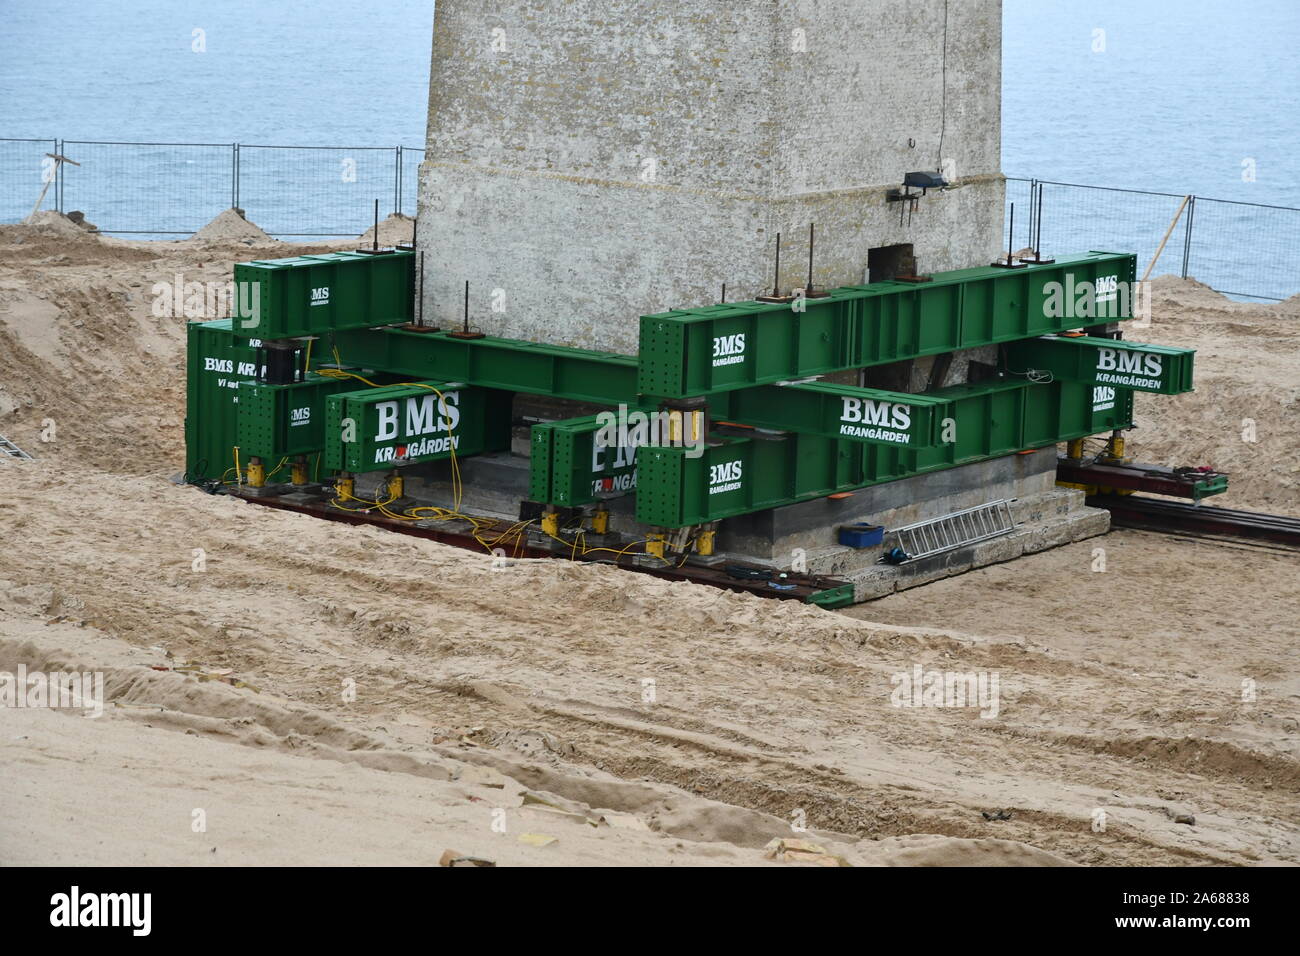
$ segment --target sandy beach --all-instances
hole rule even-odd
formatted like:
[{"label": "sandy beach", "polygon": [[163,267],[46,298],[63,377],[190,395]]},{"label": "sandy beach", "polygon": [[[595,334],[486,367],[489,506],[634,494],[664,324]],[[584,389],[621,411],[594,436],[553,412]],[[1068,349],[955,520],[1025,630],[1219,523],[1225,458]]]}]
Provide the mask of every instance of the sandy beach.
[{"label": "sandy beach", "polygon": [[[523,560],[495,568],[490,557],[392,533],[274,511],[172,483],[183,464],[185,317],[155,314],[156,283],[226,283],[233,262],[310,250],[249,235],[150,243],[106,239],[54,220],[44,227],[0,226],[0,431],[38,460],[0,459],[0,669],[103,671],[106,703],[100,718],[69,710],[0,708],[0,864],[437,864],[447,851],[508,865],[1252,865],[1300,863],[1300,678],[1296,677],[1300,558],[1296,553],[1123,530],[836,612],[560,560]],[[1141,397],[1129,452],[1143,462],[1210,466],[1232,473],[1230,492],[1205,504],[1300,515],[1299,302],[1241,306],[1189,280],[1156,279],[1152,327],[1127,336],[1198,349],[1195,393]],[[899,677],[918,670],[997,675],[998,710],[899,706]],[[821,852],[765,853],[772,840],[809,841]]]}]

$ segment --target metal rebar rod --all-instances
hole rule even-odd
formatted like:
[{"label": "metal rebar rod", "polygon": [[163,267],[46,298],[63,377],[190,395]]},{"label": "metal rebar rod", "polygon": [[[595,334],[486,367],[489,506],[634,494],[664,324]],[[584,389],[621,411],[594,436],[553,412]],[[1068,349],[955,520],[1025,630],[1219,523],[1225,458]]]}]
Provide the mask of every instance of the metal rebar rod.
[{"label": "metal rebar rod", "polygon": [[811,292],[813,289],[813,270],[814,256],[815,234],[815,224],[810,223],[809,256],[808,278],[805,292]]},{"label": "metal rebar rod", "polygon": [[1014,216],[1015,202],[1010,204],[1010,217],[1008,241],[1007,260],[1007,265],[1009,266],[1013,263],[1012,254],[1012,248],[1014,244]]},{"label": "metal rebar rod", "polygon": [[780,262],[781,240],[781,234],[779,231],[776,236],[776,243],[775,266],[773,296],[776,297],[780,295],[779,288],[779,274]]}]

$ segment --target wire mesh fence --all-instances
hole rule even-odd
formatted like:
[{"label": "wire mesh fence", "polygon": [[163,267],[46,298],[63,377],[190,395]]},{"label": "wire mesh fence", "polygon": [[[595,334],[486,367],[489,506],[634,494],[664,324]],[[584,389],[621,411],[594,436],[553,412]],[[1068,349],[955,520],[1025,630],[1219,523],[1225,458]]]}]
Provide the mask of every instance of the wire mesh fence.
[{"label": "wire mesh fence", "polygon": [[[393,212],[415,213],[419,166],[425,150],[407,147],[341,147],[226,144],[136,143],[39,139],[0,139],[0,224],[21,222],[31,214],[40,195],[42,208],[68,212],[79,210],[100,232],[144,238],[172,238],[192,235],[227,208],[239,208],[267,234],[283,238],[357,236],[372,225],[376,199],[381,217]],[[67,156],[77,164],[56,165],[50,154]]]},{"label": "wire mesh fence", "polygon": [[0,138],[0,223],[18,222],[31,214],[39,197],[43,197],[43,207],[48,208],[54,204],[49,202],[50,196],[57,188],[54,166],[48,154],[58,154],[58,140],[53,138],[31,139]]},{"label": "wire mesh fence", "polygon": [[269,234],[284,236],[325,236],[358,235],[373,224],[374,200],[379,199],[381,217],[394,210],[399,155],[395,147],[297,147],[240,145],[237,150],[238,164],[237,205],[245,210],[247,217]]},{"label": "wire mesh fence", "polygon": [[59,188],[56,208],[65,212],[79,210],[101,231],[127,234],[188,236],[232,204],[234,173],[231,144],[130,143],[78,141],[61,141],[59,152],[80,165],[60,165],[58,174]]},{"label": "wire mesh fence", "polygon": [[[20,222],[31,213],[40,196],[41,208],[81,212],[102,232],[161,238],[192,235],[226,208],[238,207],[270,236],[358,236],[372,224],[376,199],[381,217],[393,212],[415,215],[423,149],[408,147],[352,147],[68,141],[51,138],[0,138],[0,223]],[[1300,293],[1300,209],[1167,193],[1008,177],[1004,240],[1014,251],[1031,246],[1031,189],[1042,188],[1039,248],[1045,257],[1095,249],[1136,252],[1142,273],[1161,250],[1151,275],[1171,273],[1195,278],[1226,294],[1246,299],[1279,300]],[[65,156],[79,165],[57,164],[50,154]]]},{"label": "wire mesh fence", "polygon": [[1003,245],[1010,241],[1013,252],[1031,246],[1031,191],[1036,182],[1042,189],[1039,249],[1044,258],[1089,250],[1134,252],[1138,259],[1139,277],[1150,268],[1150,275],[1172,274],[1190,277],[1233,297],[1276,301],[1300,293],[1300,209],[1184,195],[1008,177]]},{"label": "wire mesh fence", "polygon": [[1251,299],[1282,300],[1300,292],[1300,209],[1193,197],[1189,218],[1191,236],[1182,275],[1193,277],[1217,290],[1233,296]]},{"label": "wire mesh fence", "polygon": [[413,216],[417,208],[418,180],[418,169],[425,156],[425,149],[398,146],[399,177],[397,191],[398,200],[395,209]]}]

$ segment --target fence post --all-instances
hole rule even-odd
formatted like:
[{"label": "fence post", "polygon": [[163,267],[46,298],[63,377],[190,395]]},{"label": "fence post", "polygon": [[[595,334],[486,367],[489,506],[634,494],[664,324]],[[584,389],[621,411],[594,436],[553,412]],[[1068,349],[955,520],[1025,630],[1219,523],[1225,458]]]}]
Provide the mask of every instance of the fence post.
[{"label": "fence post", "polygon": [[393,211],[395,214],[401,212],[401,197],[402,187],[403,165],[402,147],[399,143],[395,150],[396,161],[395,174],[394,202]]},{"label": "fence post", "polygon": [[[61,169],[62,163],[56,160],[54,162],[54,200],[55,210],[60,213],[63,211],[61,189],[62,177]],[[60,146],[59,140],[56,138],[52,141],[53,145],[53,152],[56,156],[63,155]]]},{"label": "fence post", "polygon": [[231,208],[238,208],[238,179],[239,157],[239,143],[232,143],[231,164]]},{"label": "fence post", "polygon": [[1189,263],[1196,198],[1193,194],[1190,199],[1185,230],[1185,238],[1183,259],[1181,275],[1184,280],[1188,277]]}]

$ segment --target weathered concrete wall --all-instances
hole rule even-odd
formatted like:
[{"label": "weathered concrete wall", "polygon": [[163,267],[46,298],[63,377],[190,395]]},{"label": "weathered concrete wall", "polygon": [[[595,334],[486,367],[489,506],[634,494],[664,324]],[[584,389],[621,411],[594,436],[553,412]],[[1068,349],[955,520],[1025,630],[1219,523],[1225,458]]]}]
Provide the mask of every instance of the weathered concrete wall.
[{"label": "weathered concrete wall", "polygon": [[[1000,0],[949,0],[945,43],[944,0],[918,0],[905,7],[885,0],[680,0],[672,4],[630,0],[439,0],[432,57],[428,150],[421,172],[418,240],[426,257],[425,320],[448,324],[461,320],[463,282],[471,281],[471,324],[489,333],[635,353],[640,314],[715,302],[725,281],[729,299],[750,298],[771,287],[775,233],[783,233],[781,286],[803,285],[807,267],[807,225],[817,222],[817,286],[862,282],[869,248],[911,242],[923,272],[990,262],[998,252],[1004,192],[1000,171]],[[941,167],[963,185],[922,199],[910,220],[884,198],[908,171]]]}]

